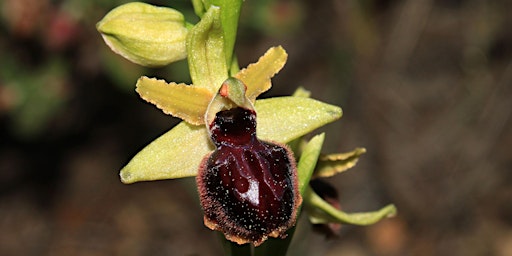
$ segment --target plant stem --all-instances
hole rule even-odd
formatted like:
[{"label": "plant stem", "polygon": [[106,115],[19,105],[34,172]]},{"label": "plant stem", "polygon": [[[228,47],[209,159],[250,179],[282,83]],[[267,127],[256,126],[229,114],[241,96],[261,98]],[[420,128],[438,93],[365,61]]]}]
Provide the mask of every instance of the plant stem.
[{"label": "plant stem", "polygon": [[229,241],[220,233],[219,233],[223,242],[224,254],[224,255],[231,256],[251,256],[252,254],[252,248],[250,244],[247,244],[239,245],[233,242]]},{"label": "plant stem", "polygon": [[277,256],[285,256],[288,250],[290,244],[292,240],[295,230],[295,226],[293,227],[287,231],[287,237],[284,239],[274,238],[270,238],[264,243],[260,246],[255,248],[254,252],[254,256],[270,256],[268,255]]}]

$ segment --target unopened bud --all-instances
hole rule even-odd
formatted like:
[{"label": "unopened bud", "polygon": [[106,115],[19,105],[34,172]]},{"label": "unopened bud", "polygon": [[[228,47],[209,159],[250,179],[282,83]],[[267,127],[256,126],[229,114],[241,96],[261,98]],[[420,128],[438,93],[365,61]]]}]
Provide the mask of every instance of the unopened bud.
[{"label": "unopened bud", "polygon": [[112,10],[97,24],[97,28],[108,46],[116,53],[135,63],[145,66],[163,66],[176,61],[183,59],[187,56],[186,45],[187,29],[185,23],[184,16],[179,12],[173,9],[164,7],[158,7],[143,3],[135,2],[122,5]]}]

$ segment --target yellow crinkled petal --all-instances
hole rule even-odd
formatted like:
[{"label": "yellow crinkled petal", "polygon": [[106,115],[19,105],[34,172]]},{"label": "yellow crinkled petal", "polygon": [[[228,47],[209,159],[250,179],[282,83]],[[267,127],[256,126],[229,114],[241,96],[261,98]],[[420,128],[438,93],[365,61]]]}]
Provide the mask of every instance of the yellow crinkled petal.
[{"label": "yellow crinkled petal", "polygon": [[194,176],[197,174],[198,168],[203,158],[214,148],[210,141],[206,130],[204,126],[195,126],[184,122],[182,122],[149,144],[142,150],[121,170],[120,175],[122,182],[127,184],[142,181],[171,179]]},{"label": "yellow crinkled petal", "polygon": [[366,153],[366,148],[357,148],[352,151],[344,153],[330,154],[321,156],[318,162],[317,166],[313,175],[314,178],[323,177],[330,177],[349,169],[356,165],[359,158],[362,154]]},{"label": "yellow crinkled petal", "polygon": [[155,105],[165,113],[180,118],[189,123],[197,125],[204,124],[204,115],[208,107],[208,104],[213,96],[211,92],[206,88],[202,87],[190,86],[185,84],[167,83],[166,81],[143,76],[137,81],[136,90],[143,99]]},{"label": "yellow crinkled petal", "polygon": [[271,88],[271,78],[281,70],[285,64],[287,59],[287,52],[280,46],[271,48],[255,63],[251,64],[246,68],[237,73],[235,77],[242,81],[247,87],[246,96],[253,102],[262,93]]}]

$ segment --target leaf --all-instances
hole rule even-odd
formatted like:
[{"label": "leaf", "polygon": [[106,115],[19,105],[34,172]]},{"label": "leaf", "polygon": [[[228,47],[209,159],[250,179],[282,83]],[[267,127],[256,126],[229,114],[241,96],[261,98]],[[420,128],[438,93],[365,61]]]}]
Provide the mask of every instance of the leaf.
[{"label": "leaf", "polygon": [[351,213],[346,213],[337,209],[325,201],[319,196],[309,187],[308,188],[304,196],[304,203],[309,216],[310,221],[314,224],[337,223],[359,225],[370,225],[375,223],[384,218],[396,216],[396,207],[393,205],[388,205],[376,211],[371,212]]},{"label": "leaf", "polygon": [[260,139],[285,143],[308,133],[326,124],[334,121],[338,119],[342,116],[342,111],[339,107],[308,98],[287,96],[285,97],[278,97],[260,100],[257,100],[255,106],[257,113],[257,134]]},{"label": "leaf", "polygon": [[213,97],[211,92],[207,88],[198,87],[193,85],[189,86],[185,84],[167,83],[166,81],[142,76],[144,77],[139,78],[136,85],[136,90],[143,99],[155,105],[165,113],[180,118],[189,123],[197,125],[204,124],[204,115],[211,99]]},{"label": "leaf", "polygon": [[313,176],[314,178],[325,177],[330,177],[349,169],[356,165],[359,159],[359,156],[367,152],[365,148],[357,148],[352,151],[346,153],[342,153],[325,155],[321,156],[318,163]]},{"label": "leaf", "polygon": [[187,177],[196,175],[199,166],[204,156],[213,150],[213,146],[209,140],[206,129],[202,126],[197,126],[191,125],[185,122],[181,122],[175,127],[152,142],[137,154],[120,172],[120,176],[123,183],[132,183],[142,181],[169,179]]},{"label": "leaf", "polygon": [[224,49],[224,41],[220,18],[220,8],[212,5],[203,16],[200,22],[193,27],[189,32],[187,39],[188,60],[191,77],[194,85],[198,87],[202,87],[207,88],[212,94],[216,94],[221,85],[228,77],[228,71]]},{"label": "leaf", "polygon": [[235,77],[241,80],[247,87],[246,95],[253,103],[257,96],[271,88],[271,78],[281,70],[285,64],[287,59],[287,52],[280,46],[271,48],[255,63],[251,64],[246,68],[237,73]]},{"label": "leaf", "polygon": [[321,135],[317,135],[310,140],[305,146],[299,160],[297,169],[299,182],[299,190],[302,196],[303,195],[306,187],[308,187],[309,181],[317,163],[321,150],[325,136],[323,132]]}]

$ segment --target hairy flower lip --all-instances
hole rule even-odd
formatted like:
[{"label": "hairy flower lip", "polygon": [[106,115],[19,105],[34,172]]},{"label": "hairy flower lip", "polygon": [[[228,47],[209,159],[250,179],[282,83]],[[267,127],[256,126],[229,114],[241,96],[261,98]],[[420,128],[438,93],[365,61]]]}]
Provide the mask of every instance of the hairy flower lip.
[{"label": "hairy flower lip", "polygon": [[256,138],[256,113],[252,110],[237,107],[232,109],[220,111],[210,126],[212,139],[217,149],[205,157],[202,162],[196,179],[199,191],[201,204],[205,213],[204,222],[208,228],[222,232],[228,240],[241,244],[252,243],[257,247],[270,237],[281,238],[286,237],[286,231],[295,224],[298,208],[303,201],[298,189],[298,182],[297,171],[293,154],[287,146],[261,141]]}]

